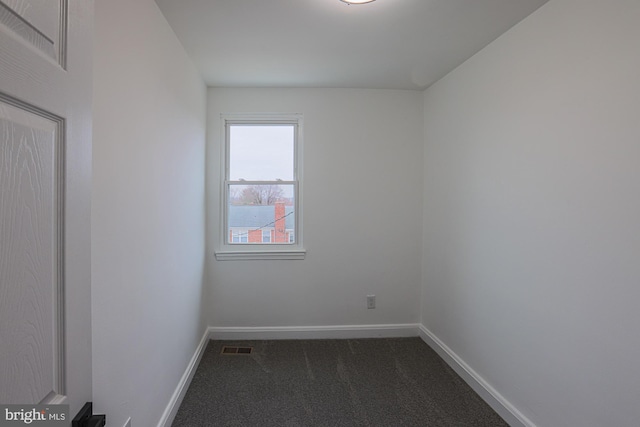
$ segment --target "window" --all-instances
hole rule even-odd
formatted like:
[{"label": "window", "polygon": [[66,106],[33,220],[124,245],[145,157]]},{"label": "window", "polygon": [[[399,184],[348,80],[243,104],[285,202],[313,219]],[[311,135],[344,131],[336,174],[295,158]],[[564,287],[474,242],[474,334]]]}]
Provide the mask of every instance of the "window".
[{"label": "window", "polygon": [[236,229],[231,232],[231,237],[230,242],[235,243],[247,243],[248,241],[248,232],[249,231],[245,230]]},{"label": "window", "polygon": [[223,115],[224,158],[222,225],[222,241],[216,256],[218,260],[237,259],[303,259],[305,255],[301,240],[301,143],[302,115]]}]

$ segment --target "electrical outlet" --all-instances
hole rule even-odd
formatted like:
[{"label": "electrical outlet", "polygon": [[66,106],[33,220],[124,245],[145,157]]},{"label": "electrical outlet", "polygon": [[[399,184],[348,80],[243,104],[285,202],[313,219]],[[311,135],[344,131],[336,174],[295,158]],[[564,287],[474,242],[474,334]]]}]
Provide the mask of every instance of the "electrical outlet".
[{"label": "electrical outlet", "polygon": [[376,305],[376,296],[374,295],[367,295],[367,309],[375,309]]}]

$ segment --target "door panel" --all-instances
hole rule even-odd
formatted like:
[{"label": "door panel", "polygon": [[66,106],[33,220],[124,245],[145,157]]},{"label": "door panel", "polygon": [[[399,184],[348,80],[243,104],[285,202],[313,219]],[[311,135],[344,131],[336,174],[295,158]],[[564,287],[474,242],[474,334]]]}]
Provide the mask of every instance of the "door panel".
[{"label": "door panel", "polygon": [[62,225],[63,200],[61,196],[63,166],[61,133],[62,121],[48,114],[0,96],[0,219],[0,283],[7,284],[0,287],[0,334],[2,338],[0,374],[0,402],[7,404],[29,404],[48,403],[65,394],[64,384],[63,307],[63,264]]},{"label": "door panel", "polygon": [[68,403],[73,415],[91,398],[91,254],[90,222],[91,200],[91,121],[93,0],[0,0],[0,402],[23,404],[46,403]]},{"label": "door panel", "polygon": [[10,31],[27,43],[31,45],[48,57],[64,67],[65,49],[65,43],[67,8],[67,0],[0,0],[0,22],[6,31]]}]

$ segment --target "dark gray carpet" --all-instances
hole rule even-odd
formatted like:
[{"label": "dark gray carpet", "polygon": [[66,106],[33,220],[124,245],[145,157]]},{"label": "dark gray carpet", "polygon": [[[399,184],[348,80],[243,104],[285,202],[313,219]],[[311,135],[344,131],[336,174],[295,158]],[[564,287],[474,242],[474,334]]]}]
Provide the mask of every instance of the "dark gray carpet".
[{"label": "dark gray carpet", "polygon": [[[418,338],[392,339],[322,340],[258,341],[210,341],[175,419],[172,427],[223,426],[396,426],[508,426],[428,345]],[[220,355],[223,345],[254,346],[253,355]]]}]

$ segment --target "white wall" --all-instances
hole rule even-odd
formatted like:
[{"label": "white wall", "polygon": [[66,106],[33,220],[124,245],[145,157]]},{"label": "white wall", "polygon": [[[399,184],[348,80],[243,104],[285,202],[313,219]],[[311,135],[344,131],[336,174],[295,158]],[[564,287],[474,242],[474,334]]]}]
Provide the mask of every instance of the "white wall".
[{"label": "white wall", "polygon": [[[209,267],[209,280],[212,291],[210,303],[213,327],[360,325],[418,323],[421,262],[422,122],[422,93],[406,91],[324,89],[209,89],[207,170]],[[216,261],[213,253],[219,241],[221,124],[220,113],[279,112],[304,114],[304,240],[308,257],[301,261]],[[377,309],[366,310],[366,294],[377,294]]]},{"label": "white wall", "polygon": [[204,167],[206,88],[155,3],[150,0],[102,0],[95,3],[96,20],[94,78],[94,179],[92,212],[93,326],[93,398],[95,411],[107,414],[108,426],[121,427],[129,416],[133,426],[152,426],[158,422],[204,331],[205,323],[201,305],[204,270]]},{"label": "white wall", "polygon": [[640,48],[640,3],[636,0],[553,0],[425,92],[425,170],[423,324],[538,426],[632,426],[640,420],[640,332],[640,285]]}]

